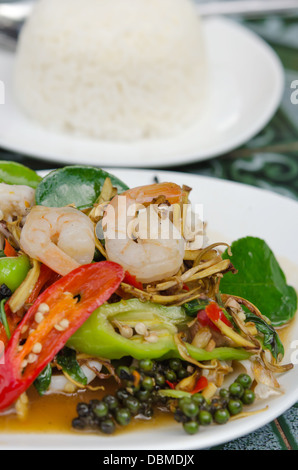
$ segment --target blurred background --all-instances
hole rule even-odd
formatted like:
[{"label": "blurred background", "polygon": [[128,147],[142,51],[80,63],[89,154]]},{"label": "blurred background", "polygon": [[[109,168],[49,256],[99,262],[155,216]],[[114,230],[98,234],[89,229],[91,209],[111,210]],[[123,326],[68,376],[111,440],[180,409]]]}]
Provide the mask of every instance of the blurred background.
[{"label": "blurred background", "polygon": [[[169,165],[168,170],[204,175],[235,181],[271,190],[294,199],[298,199],[298,93],[294,93],[298,86],[298,0],[296,10],[282,11],[270,11],[270,4],[274,5],[275,10],[278,2],[281,10],[286,6],[287,1],[271,2],[270,0],[238,2],[238,0],[232,0],[235,5],[239,5],[243,11],[238,14],[233,14],[231,18],[258,34],[274,49],[281,61],[285,72],[285,85],[282,100],[278,110],[269,123],[260,133],[240,147],[227,154],[208,160],[186,165],[175,166]],[[277,420],[250,435],[224,445],[220,449],[272,450],[285,449],[298,449],[298,404]],[[0,147],[0,160],[13,160],[24,164],[36,170],[52,168],[53,163],[45,160],[38,160],[19,153],[15,153]],[[201,1],[196,2],[210,8],[211,4],[220,10],[230,6],[224,0],[216,2],[211,0]]]}]

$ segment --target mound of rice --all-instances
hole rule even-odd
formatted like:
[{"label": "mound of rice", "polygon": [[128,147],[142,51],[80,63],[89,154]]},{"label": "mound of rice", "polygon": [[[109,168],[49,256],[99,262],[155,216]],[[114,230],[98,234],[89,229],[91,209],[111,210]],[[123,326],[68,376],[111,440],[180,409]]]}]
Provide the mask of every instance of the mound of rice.
[{"label": "mound of rice", "polygon": [[190,0],[40,0],[22,31],[18,47],[15,71],[15,90],[17,100],[27,114],[47,127],[106,140],[130,141],[146,138],[165,137],[179,132],[198,118],[204,106],[206,67],[201,23]]}]

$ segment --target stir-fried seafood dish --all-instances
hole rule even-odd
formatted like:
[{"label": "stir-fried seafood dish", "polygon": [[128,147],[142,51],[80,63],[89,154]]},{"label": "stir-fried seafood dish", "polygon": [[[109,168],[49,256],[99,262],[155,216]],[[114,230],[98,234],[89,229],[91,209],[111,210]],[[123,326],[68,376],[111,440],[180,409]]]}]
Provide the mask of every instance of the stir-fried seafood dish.
[{"label": "stir-fried seafood dish", "polygon": [[[196,433],[200,426],[219,424],[255,413],[250,407],[255,401],[283,392],[277,378],[294,366],[283,362],[284,348],[276,328],[290,322],[296,313],[297,299],[294,289],[287,285],[283,272],[265,241],[251,237],[237,240],[230,246],[220,241],[210,245],[206,233],[207,229],[191,203],[191,188],[170,182],[154,182],[150,185],[129,188],[113,175],[97,168],[72,166],[53,171],[43,179],[32,171],[12,162],[2,162],[0,166],[0,305],[0,338],[3,351],[0,366],[0,429],[6,429],[1,418],[9,416],[24,423],[30,422],[31,392],[34,388],[40,403],[49,396],[58,395],[65,401],[79,397],[73,408],[68,430],[112,434],[137,419],[145,422],[160,412],[174,417],[190,435]],[[251,277],[261,276],[258,263],[272,276],[271,291],[251,289]],[[273,295],[274,282],[279,283]]]}]

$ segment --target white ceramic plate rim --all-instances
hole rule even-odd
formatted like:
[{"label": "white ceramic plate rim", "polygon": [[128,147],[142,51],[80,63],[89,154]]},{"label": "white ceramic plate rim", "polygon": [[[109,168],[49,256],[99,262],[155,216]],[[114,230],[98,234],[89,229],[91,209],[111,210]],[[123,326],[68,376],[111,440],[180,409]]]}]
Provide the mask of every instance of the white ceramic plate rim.
[{"label": "white ceramic plate rim", "polygon": [[[6,120],[5,128],[0,135],[0,146],[14,151],[24,153],[32,157],[62,163],[81,163],[83,157],[86,164],[120,167],[159,168],[191,163],[216,157],[226,153],[242,145],[264,128],[276,111],[280,103],[284,88],[284,73],[280,60],[270,46],[253,32],[243,26],[225,18],[218,17],[202,21],[207,37],[212,35],[212,30],[223,27],[223,33],[232,34],[234,39],[231,46],[236,48],[231,50],[231,54],[235,54],[234,62],[237,62],[237,55],[240,42],[237,38],[245,41],[247,49],[242,50],[242,54],[249,52],[251,56],[260,54],[262,65],[270,71],[271,94],[265,99],[262,109],[250,117],[247,125],[242,122],[247,116],[242,114],[239,118],[243,125],[234,125],[232,134],[225,134],[225,140],[216,143],[216,133],[209,140],[206,147],[201,149],[201,142],[195,143],[195,150],[189,147],[189,143],[194,138],[194,130],[173,138],[159,141],[147,142],[142,141],[130,144],[97,141],[59,134],[43,129],[25,116],[21,116],[21,112],[14,103],[11,87],[7,86],[12,114],[11,123],[7,123],[9,112],[4,109]],[[258,90],[254,88],[247,91],[254,96]],[[221,48],[220,40],[216,47]],[[11,77],[6,77],[7,81],[11,81]],[[238,65],[234,65],[236,72]],[[266,86],[263,82],[260,86]],[[16,132],[19,137],[15,138]],[[255,68],[259,67],[257,62]]]},{"label": "white ceramic plate rim", "polygon": [[[237,421],[231,422],[223,427],[219,426],[204,429],[194,436],[189,436],[182,432],[181,426],[173,422],[172,426],[154,428],[147,431],[145,426],[142,432],[129,432],[109,438],[103,436],[68,434],[0,434],[0,448],[5,449],[75,449],[94,449],[111,450],[115,449],[132,450],[142,449],[155,450],[199,450],[222,444],[246,435],[267,424],[282,414],[298,401],[298,390],[296,386],[298,375],[297,365],[294,369],[281,377],[281,382],[290,380],[291,384],[282,397],[274,398],[267,400],[256,405],[255,409],[261,409],[268,403],[269,407],[265,412]],[[288,222],[288,227],[297,234],[298,222],[298,202],[266,190],[256,188],[239,183],[183,173],[143,170],[110,170],[129,185],[134,185],[137,180],[138,185],[151,183],[156,175],[162,181],[173,181],[179,184],[186,184],[194,188],[201,188],[203,198],[207,203],[207,210],[212,209],[213,194],[220,194],[221,198],[217,203],[216,212],[220,220],[224,220],[231,201],[240,204],[245,216],[247,211],[251,213],[251,201],[255,202],[254,209],[258,217],[262,216],[264,210],[272,207],[281,212],[280,224],[276,227],[281,232],[284,223]],[[295,263],[294,275],[296,291],[298,284],[298,258],[292,243],[287,244],[286,240],[282,251],[273,249],[278,257],[294,253]],[[244,233],[244,235],[264,236],[264,232],[271,233],[271,228],[276,226],[274,220],[267,216],[261,223],[262,227],[259,233]],[[232,241],[235,232],[247,229],[240,227],[233,221],[230,226],[227,233],[222,234],[221,241]],[[291,339],[298,336],[298,323],[297,318],[291,331]],[[237,221],[242,215],[236,212]],[[253,222],[255,216],[252,212],[251,221]],[[191,202],[197,203],[197,198]]]}]

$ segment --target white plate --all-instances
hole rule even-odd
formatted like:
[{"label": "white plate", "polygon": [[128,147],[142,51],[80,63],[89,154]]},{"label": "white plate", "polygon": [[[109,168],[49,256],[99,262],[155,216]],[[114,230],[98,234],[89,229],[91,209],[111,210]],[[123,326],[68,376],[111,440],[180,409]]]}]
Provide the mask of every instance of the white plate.
[{"label": "white plate", "polygon": [[147,141],[140,141],[136,143],[114,143],[80,138],[48,131],[26,117],[18,107],[14,100],[12,83],[14,55],[0,50],[0,80],[5,83],[6,104],[0,107],[0,146],[38,158],[60,163],[83,163],[101,166],[134,167],[149,167],[153,168],[184,164],[215,157],[240,146],[250,139],[263,128],[274,114],[280,102],[284,87],[283,70],[279,60],[271,48],[255,34],[238,24],[222,18],[204,20],[203,24],[210,67],[210,93],[206,112],[202,118],[189,129],[180,135],[170,139]]},{"label": "white plate", "polygon": [[[181,185],[185,184],[193,188],[192,203],[204,203],[204,218],[208,224],[209,242],[220,241],[230,242],[240,237],[251,235],[265,239],[276,255],[286,274],[288,282],[298,290],[298,253],[297,249],[298,217],[298,203],[285,197],[263,190],[240,184],[204,177],[172,172],[157,172],[141,170],[116,170],[115,174],[130,186],[151,184],[155,175],[162,181],[172,181]],[[129,432],[112,437],[70,434],[38,434],[8,435],[0,434],[0,448],[27,448],[100,449],[108,450],[117,449],[131,450],[135,449],[180,450],[203,449],[236,439],[261,427],[270,422],[291,407],[298,399],[298,366],[280,377],[280,382],[285,391],[283,395],[256,403],[252,409],[258,410],[268,405],[268,409],[262,413],[221,426],[213,426],[201,429],[197,435],[191,436],[185,434],[180,425],[173,420],[171,425],[146,429],[141,432]],[[298,337],[298,321],[294,321],[293,327],[287,341],[285,362],[290,362],[291,358],[297,362],[298,352],[288,346]]]}]

